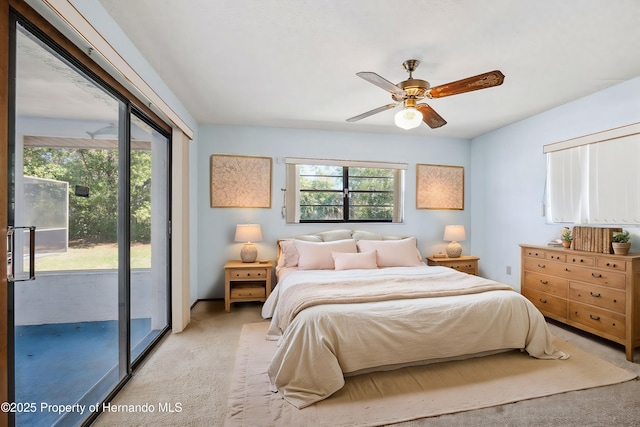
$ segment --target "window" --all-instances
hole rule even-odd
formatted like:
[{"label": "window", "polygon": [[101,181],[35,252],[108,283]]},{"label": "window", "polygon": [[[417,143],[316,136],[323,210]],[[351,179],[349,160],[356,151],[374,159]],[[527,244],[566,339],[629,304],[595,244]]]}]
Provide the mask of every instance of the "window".
[{"label": "window", "polygon": [[404,183],[404,171],[407,167],[407,164],[371,162],[306,159],[294,159],[286,158],[287,168],[286,219],[289,223],[308,222],[402,222]]},{"label": "window", "polygon": [[636,164],[640,154],[640,134],[633,134],[605,141],[595,142],[554,151],[545,147],[547,154],[547,220],[556,223],[564,222],[580,224],[640,224],[640,170]]}]

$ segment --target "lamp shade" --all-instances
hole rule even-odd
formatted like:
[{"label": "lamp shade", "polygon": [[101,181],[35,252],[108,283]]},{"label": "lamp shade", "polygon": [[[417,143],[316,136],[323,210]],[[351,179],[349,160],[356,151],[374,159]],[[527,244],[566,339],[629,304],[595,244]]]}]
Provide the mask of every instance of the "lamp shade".
[{"label": "lamp shade", "polygon": [[462,241],[466,240],[465,229],[463,225],[446,225],[444,233],[444,241]]},{"label": "lamp shade", "polygon": [[239,224],[236,226],[235,239],[236,242],[254,242],[261,241],[262,237],[261,228],[259,224]]},{"label": "lamp shade", "polygon": [[423,119],[422,113],[415,108],[407,107],[395,114],[395,124],[399,127],[406,130],[411,129],[418,127],[421,123]]}]

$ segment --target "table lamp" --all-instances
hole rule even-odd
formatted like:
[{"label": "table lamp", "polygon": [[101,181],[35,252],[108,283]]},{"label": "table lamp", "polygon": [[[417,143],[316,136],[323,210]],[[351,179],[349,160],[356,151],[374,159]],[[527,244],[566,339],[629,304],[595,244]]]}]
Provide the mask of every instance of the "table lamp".
[{"label": "table lamp", "polygon": [[240,254],[242,262],[249,263],[255,262],[257,258],[257,250],[252,242],[262,241],[261,227],[257,224],[239,224],[236,226],[235,239],[236,242],[245,242],[241,250]]},{"label": "table lamp", "polygon": [[465,230],[463,225],[446,225],[444,233],[444,241],[450,241],[446,249],[447,256],[450,258],[456,258],[461,256],[462,252],[462,248],[458,241],[462,241],[466,239]]}]

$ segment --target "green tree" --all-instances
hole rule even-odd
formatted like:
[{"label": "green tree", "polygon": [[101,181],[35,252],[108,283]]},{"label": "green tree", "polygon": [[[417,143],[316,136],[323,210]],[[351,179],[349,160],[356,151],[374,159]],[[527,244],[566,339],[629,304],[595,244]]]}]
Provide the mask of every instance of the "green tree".
[{"label": "green tree", "polygon": [[[117,150],[29,147],[24,150],[24,175],[69,182],[69,240],[73,243],[104,243],[117,241],[118,190],[118,154]],[[150,238],[150,211],[151,153],[147,151],[132,151],[131,156],[131,199],[132,237],[134,241],[148,242]],[[85,186],[89,188],[89,197],[80,197],[75,195],[75,185]]]}]

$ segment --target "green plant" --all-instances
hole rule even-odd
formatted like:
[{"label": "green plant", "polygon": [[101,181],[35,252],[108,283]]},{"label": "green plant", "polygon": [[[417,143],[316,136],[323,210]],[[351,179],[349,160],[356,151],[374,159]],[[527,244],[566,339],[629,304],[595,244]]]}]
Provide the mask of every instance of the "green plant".
[{"label": "green plant", "polygon": [[620,232],[614,232],[612,236],[612,242],[617,243],[626,243],[630,242],[631,238],[631,236],[629,232],[625,230],[626,231]]},{"label": "green plant", "polygon": [[571,229],[567,228],[568,229],[564,229],[561,235],[561,240],[564,241],[568,241],[568,242],[572,241],[572,234]]}]

